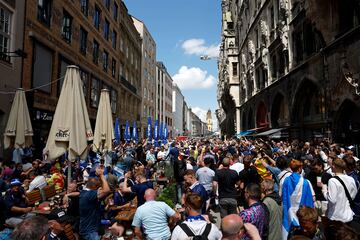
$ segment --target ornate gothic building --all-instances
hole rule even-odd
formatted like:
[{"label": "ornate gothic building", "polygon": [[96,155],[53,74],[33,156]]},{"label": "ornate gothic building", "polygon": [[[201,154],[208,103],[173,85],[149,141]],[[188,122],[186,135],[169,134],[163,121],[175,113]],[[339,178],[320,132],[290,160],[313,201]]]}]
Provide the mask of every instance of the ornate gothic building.
[{"label": "ornate gothic building", "polygon": [[222,0],[222,42],[219,62],[218,103],[217,115],[222,133],[228,135],[251,129],[262,131],[270,129],[285,129],[290,137],[297,137],[308,139],[318,136],[330,137],[339,142],[349,142],[360,141],[360,93],[359,84],[360,62],[360,3],[356,0]]}]

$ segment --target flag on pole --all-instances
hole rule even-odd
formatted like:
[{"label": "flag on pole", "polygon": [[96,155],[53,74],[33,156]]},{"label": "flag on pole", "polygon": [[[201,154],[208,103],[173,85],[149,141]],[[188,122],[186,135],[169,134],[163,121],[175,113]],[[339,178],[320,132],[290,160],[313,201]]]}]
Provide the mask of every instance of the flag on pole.
[{"label": "flag on pole", "polygon": [[136,142],[137,144],[138,140],[138,135],[136,121],[134,121],[133,128],[132,136],[132,140]]},{"label": "flag on pole", "polygon": [[147,132],[147,137],[150,142],[152,139],[152,124],[151,117],[148,117]]},{"label": "flag on pole", "polygon": [[164,131],[163,135],[163,139],[162,143],[165,144],[167,143],[168,135],[168,131],[167,126],[168,125],[164,124],[164,128],[163,133]]},{"label": "flag on pole", "polygon": [[164,126],[163,122],[160,123],[159,136],[159,140],[163,140],[164,136]]},{"label": "flag on pole", "polygon": [[120,143],[120,127],[119,120],[120,119],[116,118],[114,130],[115,142],[116,145],[119,145]]},{"label": "flag on pole", "polygon": [[157,120],[155,121],[154,130],[154,140],[155,146],[158,146],[159,132],[159,121]]},{"label": "flag on pole", "polygon": [[127,120],[126,122],[125,131],[124,135],[124,139],[126,142],[130,142],[131,141],[131,137],[129,124]]}]

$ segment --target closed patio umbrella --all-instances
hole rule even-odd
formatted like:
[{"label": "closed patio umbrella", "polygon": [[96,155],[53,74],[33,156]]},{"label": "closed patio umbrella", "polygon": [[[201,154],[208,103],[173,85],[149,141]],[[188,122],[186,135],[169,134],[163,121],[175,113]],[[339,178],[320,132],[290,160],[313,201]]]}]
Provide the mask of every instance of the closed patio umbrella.
[{"label": "closed patio umbrella", "polygon": [[24,90],[22,89],[18,89],[15,94],[14,100],[13,102],[4,134],[4,147],[9,148],[13,143],[15,148],[21,148],[29,146],[32,144],[33,129],[32,128],[30,117]]},{"label": "closed patio umbrella", "polygon": [[47,143],[46,148],[48,152],[48,158],[53,160],[61,156],[68,150],[68,159],[73,162],[78,157],[83,159],[86,157],[88,150],[88,141],[93,140],[93,135],[88,114],[78,67],[73,65],[68,66],[58,102],[56,108]]},{"label": "closed patio umbrella", "polygon": [[113,141],[115,138],[114,133],[112,114],[111,106],[110,105],[109,90],[105,89],[101,90],[100,100],[97,113],[95,129],[94,133],[93,150],[111,150]]}]

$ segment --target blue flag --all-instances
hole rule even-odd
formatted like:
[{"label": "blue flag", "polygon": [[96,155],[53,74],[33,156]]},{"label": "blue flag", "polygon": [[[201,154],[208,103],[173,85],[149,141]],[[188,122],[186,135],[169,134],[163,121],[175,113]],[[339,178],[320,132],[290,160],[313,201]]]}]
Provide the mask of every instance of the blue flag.
[{"label": "blue flag", "polygon": [[131,137],[129,124],[127,120],[126,122],[125,131],[124,135],[124,139],[126,142],[130,142],[131,141]]},{"label": "blue flag", "polygon": [[147,137],[150,142],[152,139],[152,124],[151,117],[148,117],[147,130]]},{"label": "blue flag", "polygon": [[167,126],[168,125],[164,124],[163,135],[163,139],[162,143],[165,144],[167,143],[168,135],[168,131]]},{"label": "blue flag", "polygon": [[137,144],[138,140],[138,135],[137,130],[136,121],[134,121],[133,128],[132,136],[132,140],[136,142]]},{"label": "blue flag", "polygon": [[120,119],[116,118],[114,130],[115,144],[118,145],[120,144],[120,127],[119,120]]},{"label": "blue flag", "polygon": [[159,121],[157,120],[155,121],[154,130],[154,139],[157,140],[158,140],[159,136]]}]

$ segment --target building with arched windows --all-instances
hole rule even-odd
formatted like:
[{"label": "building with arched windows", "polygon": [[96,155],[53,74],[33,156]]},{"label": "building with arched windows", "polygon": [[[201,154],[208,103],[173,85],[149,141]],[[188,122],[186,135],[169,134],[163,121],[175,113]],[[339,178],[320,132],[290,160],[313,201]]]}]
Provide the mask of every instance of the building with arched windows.
[{"label": "building with arched windows", "polygon": [[318,136],[330,137],[339,142],[352,142],[360,140],[360,105],[359,81],[360,58],[360,2],[353,0],[307,0],[222,0],[223,15],[221,52],[219,62],[219,78],[218,91],[219,109],[217,113],[221,129],[232,127],[236,133],[253,129],[259,132],[274,129],[286,129],[288,136],[308,139]]}]

